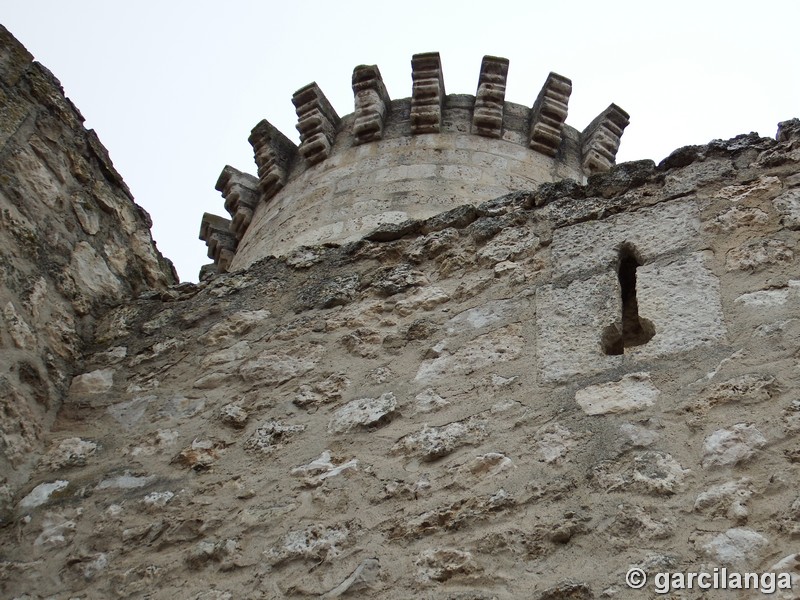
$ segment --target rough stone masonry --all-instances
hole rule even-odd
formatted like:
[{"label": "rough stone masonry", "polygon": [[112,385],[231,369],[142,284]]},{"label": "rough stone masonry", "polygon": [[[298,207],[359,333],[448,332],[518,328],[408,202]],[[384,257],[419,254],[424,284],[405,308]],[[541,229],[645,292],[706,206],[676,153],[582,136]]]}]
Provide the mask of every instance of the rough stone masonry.
[{"label": "rough stone masonry", "polygon": [[[49,74],[3,29],[0,59],[2,106],[2,395],[3,492],[0,502],[0,596],[19,599],[126,598],[421,598],[459,600],[701,597],[697,590],[664,595],[627,589],[624,574],[634,565],[648,571],[783,571],[799,578],[800,274],[796,249],[800,222],[800,120],[781,123],[776,140],[750,135],[677,150],[657,166],[648,160],[623,164],[578,180],[566,179],[385,224],[353,241],[298,247],[194,284],[176,284],[173,271],[149,239],[147,217],[133,203],[103,150]],[[417,123],[435,126],[428,101]],[[498,123],[484,102],[481,128]],[[380,114],[378,92],[361,102]],[[760,598],[728,591],[702,597]],[[362,136],[381,130],[367,119]],[[314,161],[327,148],[318,138]],[[326,169],[325,159],[305,169]]]}]

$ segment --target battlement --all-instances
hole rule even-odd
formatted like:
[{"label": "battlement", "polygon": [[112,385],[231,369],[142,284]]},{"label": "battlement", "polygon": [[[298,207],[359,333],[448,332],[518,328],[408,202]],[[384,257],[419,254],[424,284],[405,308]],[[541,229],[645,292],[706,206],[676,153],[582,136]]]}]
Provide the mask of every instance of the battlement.
[{"label": "battlement", "polygon": [[446,94],[440,54],[433,52],[413,55],[411,98],[391,100],[377,66],[359,65],[353,71],[354,112],[341,118],[315,82],[304,86],[292,95],[301,142],[297,146],[265,119],[255,126],[249,138],[257,167],[257,178],[226,165],[216,187],[222,193],[230,220],[205,214],[200,233],[219,272],[242,268],[267,255],[283,255],[302,245],[340,244],[359,239],[376,228],[412,218],[426,218],[467,202],[479,203],[504,194],[567,178],[583,183],[589,175],[612,168],[629,115],[613,103],[580,132],[566,124],[572,85],[568,78],[551,72],[531,108],[504,100],[509,59],[490,56],[483,57],[475,96]]}]

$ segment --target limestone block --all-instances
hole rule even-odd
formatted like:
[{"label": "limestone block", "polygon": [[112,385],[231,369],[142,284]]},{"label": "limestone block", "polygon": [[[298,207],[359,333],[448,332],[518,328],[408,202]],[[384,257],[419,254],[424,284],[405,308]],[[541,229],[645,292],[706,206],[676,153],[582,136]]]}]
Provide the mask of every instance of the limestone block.
[{"label": "limestone block", "polygon": [[70,274],[83,295],[88,291],[94,296],[115,298],[119,298],[123,292],[123,285],[119,278],[111,271],[103,257],[90,245],[83,240],[75,246],[70,263]]},{"label": "limestone block", "polygon": [[476,93],[472,121],[472,132],[486,137],[497,138],[502,137],[502,132],[506,86],[506,81],[509,65],[508,59],[491,56],[484,56],[481,65],[478,86]]},{"label": "limestone block", "polygon": [[427,382],[455,375],[465,375],[491,365],[514,360],[519,356],[527,344],[525,338],[518,333],[518,326],[510,325],[488,333],[469,341],[453,353],[442,350],[436,358],[423,361],[418,370],[414,380],[418,382]]},{"label": "limestone block", "polygon": [[258,187],[258,179],[250,175],[237,170],[230,166],[226,166],[218,178],[215,188],[222,193],[225,203],[225,208],[231,216],[231,230],[235,235],[237,242],[241,239],[250,223],[259,200]]},{"label": "limestone block", "polygon": [[113,383],[114,369],[101,369],[79,375],[73,378],[70,388],[70,393],[74,396],[100,394],[107,392],[113,387]]},{"label": "limestone block", "polygon": [[281,540],[278,547],[270,549],[267,555],[272,560],[273,564],[279,564],[287,560],[296,559],[304,559],[315,563],[328,562],[340,555],[345,547],[350,544],[352,534],[347,524],[340,524],[329,526],[314,524],[302,529],[289,531]]},{"label": "limestone block", "polygon": [[656,495],[673,495],[683,490],[685,480],[690,470],[683,468],[677,460],[667,453],[658,451],[645,451],[634,454],[632,458],[618,461],[604,461],[591,470],[593,483],[607,492],[640,492]]},{"label": "limestone block", "polygon": [[744,477],[739,479],[712,486],[697,496],[694,506],[695,511],[707,513],[713,517],[724,517],[740,523],[745,522],[750,514],[746,503],[754,494],[752,479]]},{"label": "limestone block", "polygon": [[456,335],[490,327],[512,320],[522,311],[526,308],[526,302],[515,299],[504,299],[500,300],[493,300],[461,312],[450,319],[444,324],[448,335]]},{"label": "limestone block", "polygon": [[35,547],[62,547],[66,546],[71,542],[77,527],[75,517],[67,513],[48,512],[42,522],[42,530],[33,543]]},{"label": "limestone block", "polygon": [[262,120],[252,130],[248,140],[253,148],[259,183],[259,188],[264,202],[268,201],[284,187],[293,161],[297,153],[297,146],[266,120]]},{"label": "limestone block", "polygon": [[38,485],[19,501],[19,508],[26,510],[36,508],[49,502],[52,496],[56,496],[65,490],[69,485],[68,480],[57,480],[52,482],[44,483]]},{"label": "limestone block", "polygon": [[414,563],[417,569],[415,578],[420,582],[444,582],[456,577],[462,577],[471,575],[481,571],[471,552],[452,548],[429,548],[420,553]]},{"label": "limestone block", "polygon": [[386,392],[378,398],[367,398],[351,401],[336,411],[329,422],[328,429],[329,433],[345,433],[355,428],[368,428],[381,426],[389,422],[394,416],[397,406],[396,398],[392,392]]},{"label": "limestone block", "polygon": [[412,68],[412,88],[410,122],[412,135],[428,133],[439,133],[441,128],[443,103],[446,95],[443,78],[440,56],[438,52],[415,54],[411,60]]},{"label": "limestone block", "polygon": [[725,338],[726,330],[723,318],[719,280],[707,266],[708,252],[698,252],[672,261],[656,262],[640,267],[637,272],[637,290],[639,314],[649,319],[655,327],[655,335],[647,344],[629,349],[632,355],[645,359],[689,350],[700,346],[712,344]]},{"label": "limestone block", "polygon": [[249,413],[239,405],[234,403],[230,403],[222,407],[219,414],[220,420],[227,425],[239,429],[243,428],[246,424],[249,417]]},{"label": "limestone block", "polygon": [[548,156],[556,156],[560,150],[564,125],[568,112],[568,104],[572,89],[571,80],[558,74],[550,72],[532,108],[529,127],[528,144],[530,148]]},{"label": "limestone block", "polygon": [[435,390],[431,388],[427,388],[415,396],[415,412],[420,413],[424,413],[433,412],[450,404],[449,402],[437,394]]},{"label": "limestone block", "polygon": [[302,345],[292,349],[291,353],[278,353],[270,351],[263,352],[253,359],[244,363],[239,370],[240,375],[248,382],[257,382],[263,385],[278,385],[313,370],[322,357],[323,350],[320,345],[314,345],[306,346]]},{"label": "limestone block", "polygon": [[91,441],[82,439],[78,437],[71,437],[63,440],[52,448],[43,459],[42,464],[53,470],[59,470],[64,468],[85,466],[89,458],[94,455],[97,449],[97,444]]},{"label": "limestone block", "polygon": [[592,121],[581,134],[581,146],[582,164],[584,171],[587,175],[592,173],[608,171],[615,163],[616,154],[618,150],[623,132],[629,123],[629,115],[616,104],[612,104]]},{"label": "limestone block", "polygon": [[707,468],[722,466],[733,466],[751,459],[758,450],[766,446],[767,441],[758,429],[754,425],[740,423],[728,428],[717,430],[705,438],[703,446],[702,467]]},{"label": "limestone block", "polygon": [[649,373],[641,372],[626,375],[621,380],[587,387],[576,392],[575,397],[577,403],[587,414],[592,415],[611,414],[641,410],[653,405],[661,393],[651,382]]},{"label": "limestone block", "polygon": [[787,263],[793,260],[794,253],[790,246],[781,240],[777,239],[759,239],[751,241],[731,250],[726,254],[725,263],[727,271],[758,271],[775,264]]},{"label": "limestone block", "polygon": [[476,443],[485,436],[485,422],[474,418],[470,418],[465,420],[434,427],[425,426],[419,431],[404,436],[393,445],[392,452],[402,454],[419,456],[423,461],[432,461],[447,455],[462,446]]},{"label": "limestone block", "polygon": [[538,429],[535,435],[535,445],[536,449],[535,454],[537,460],[550,464],[560,464],[568,452],[577,442],[579,437],[570,430],[559,423],[550,423]]},{"label": "limestone block", "polygon": [[721,213],[713,219],[706,221],[703,225],[703,230],[719,233],[729,233],[738,229],[746,228],[766,224],[769,220],[769,215],[761,209],[753,207],[741,207],[735,206]]},{"label": "limestone block", "polygon": [[[760,176],[753,182],[742,184],[736,184],[723,187],[714,193],[714,197],[727,200],[732,204],[751,204],[766,199],[773,198],[779,194],[782,188],[781,180],[777,177],[773,176]],[[721,176],[719,180],[725,180]],[[720,175],[723,173],[715,173],[714,174]]]},{"label": "limestone block", "polygon": [[773,200],[773,204],[776,210],[781,216],[781,224],[789,229],[794,230],[800,229],[800,189],[795,188],[785,192]]},{"label": "limestone block", "polygon": [[255,431],[245,444],[245,449],[262,453],[268,454],[280,448],[293,436],[305,430],[307,426],[298,424],[290,424],[275,420],[268,420]]},{"label": "limestone block", "polygon": [[634,213],[624,213],[596,221],[592,221],[555,229],[551,249],[554,272],[557,276],[574,277],[582,273],[593,273],[610,268],[616,268],[621,246],[626,243],[634,247],[645,266],[659,257],[693,245],[700,232],[699,208],[695,200],[679,200],[639,210]]},{"label": "limestone block", "polygon": [[354,69],[352,77],[352,87],[355,99],[355,106],[353,126],[354,143],[357,145],[376,140],[382,139],[385,120],[389,111],[391,102],[377,65],[360,65]]},{"label": "limestone block", "polygon": [[34,350],[36,346],[36,336],[31,328],[25,320],[17,311],[13,303],[9,301],[3,309],[3,316],[7,329],[15,346],[20,349]]},{"label": "limestone block", "polygon": [[526,254],[531,254],[540,246],[540,239],[533,231],[518,227],[509,227],[504,229],[479,250],[477,254],[481,261],[493,265],[505,261],[518,258]]},{"label": "limestone block", "polygon": [[789,280],[787,286],[774,289],[762,290],[743,294],[735,299],[736,303],[752,309],[765,308],[775,308],[784,306],[791,302],[797,302],[800,298],[800,280]]},{"label": "limestone block", "polygon": [[743,528],[732,528],[712,538],[700,547],[704,554],[715,561],[724,565],[742,568],[748,567],[752,568],[770,548],[770,544],[767,538],[755,531]]},{"label": "limestone block", "polygon": [[561,381],[577,375],[590,375],[618,365],[621,361],[621,356],[605,356],[601,344],[601,330],[608,324],[614,321],[621,312],[621,303],[617,289],[618,282],[615,273],[609,272],[583,280],[573,281],[565,287],[546,285],[539,288],[536,295],[537,313],[536,325],[537,329],[536,348],[540,377],[546,381]]},{"label": "limestone block", "polygon": [[260,309],[258,310],[247,310],[237,311],[211,327],[207,332],[200,336],[198,341],[205,345],[216,346],[226,343],[230,343],[234,342],[257,326],[262,324],[270,317],[271,313],[268,309]]},{"label": "limestone block", "polygon": [[292,101],[295,106],[298,119],[297,128],[300,134],[301,143],[298,148],[299,152],[311,166],[328,158],[336,136],[340,120],[338,115],[324,94],[314,81],[294,93]]}]

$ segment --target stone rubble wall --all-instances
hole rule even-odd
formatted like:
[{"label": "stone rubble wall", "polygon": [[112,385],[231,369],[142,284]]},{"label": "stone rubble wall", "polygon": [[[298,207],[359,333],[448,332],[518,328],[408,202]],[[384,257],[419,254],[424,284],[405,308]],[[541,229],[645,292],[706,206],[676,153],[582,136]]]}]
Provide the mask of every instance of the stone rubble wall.
[{"label": "stone rubble wall", "polygon": [[174,268],[156,249],[149,232],[150,217],[135,203],[94,132],[83,129],[83,117],[64,95],[59,83],[9,32],[0,26],[0,357],[0,523],[5,522],[9,494],[27,479],[40,456],[42,441],[79,366],[84,345],[92,340],[95,317],[105,308],[128,300],[147,289],[164,289],[177,282]]},{"label": "stone rubble wall", "polygon": [[[13,598],[352,598],[464,600],[658,598],[652,587],[633,593],[623,584],[626,570],[636,564],[647,571],[790,570],[800,590],[800,492],[798,488],[800,413],[800,256],[800,122],[783,123],[777,141],[751,135],[678,150],[657,167],[650,161],[626,163],[581,185],[566,181],[378,229],[364,239],[338,248],[312,246],[254,263],[249,269],[123,303],[104,314],[95,329],[94,344],[48,438],[49,450],[14,503],[14,524],[0,531],[0,594]],[[613,356],[603,352],[603,331],[621,320],[620,250],[630,246],[641,261],[636,280],[639,314],[656,328],[652,340]]]}]

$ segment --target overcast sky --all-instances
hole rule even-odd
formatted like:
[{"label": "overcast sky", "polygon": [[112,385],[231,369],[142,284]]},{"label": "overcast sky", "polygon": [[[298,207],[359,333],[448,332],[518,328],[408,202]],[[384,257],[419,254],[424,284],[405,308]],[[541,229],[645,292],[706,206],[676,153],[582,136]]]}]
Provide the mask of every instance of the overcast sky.
[{"label": "overcast sky", "polygon": [[226,163],[255,174],[248,132],[264,117],[297,143],[292,92],[316,80],[341,116],[354,110],[350,78],[354,65],[378,64],[392,99],[411,96],[410,59],[415,52],[440,51],[447,92],[474,94],[482,55],[488,54],[510,58],[506,100],[530,106],[550,70],[572,78],[573,87],[567,123],[580,130],[613,101],[630,113],[632,121],[623,138],[617,162],[649,158],[657,162],[678,147],[755,131],[772,138],[779,121],[800,116],[799,40],[800,1],[659,2],[569,1],[481,2],[342,2],[168,1],[0,0],[1,22],[55,75],[86,118],[86,127],[95,129],[137,200],[154,218],[153,234],[162,252],[174,261],[181,279],[196,281],[199,267],[208,261],[198,234],[203,211],[225,214],[222,199],[213,186]]}]

